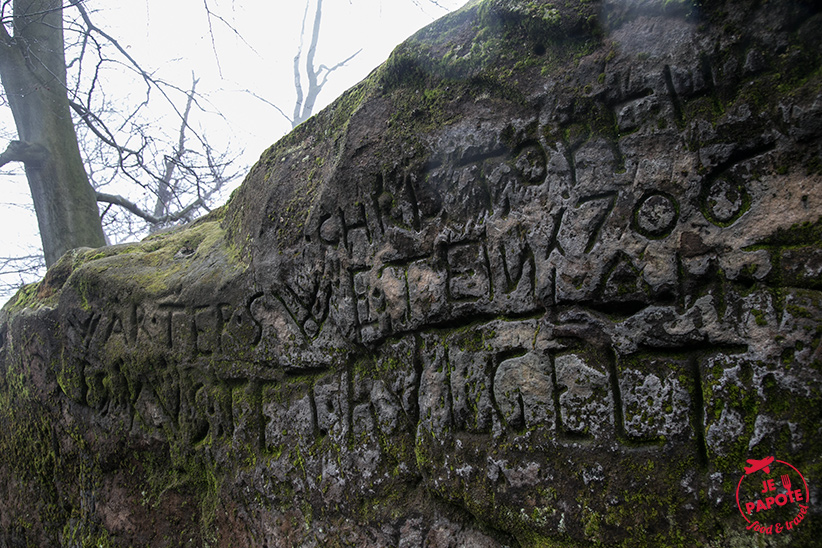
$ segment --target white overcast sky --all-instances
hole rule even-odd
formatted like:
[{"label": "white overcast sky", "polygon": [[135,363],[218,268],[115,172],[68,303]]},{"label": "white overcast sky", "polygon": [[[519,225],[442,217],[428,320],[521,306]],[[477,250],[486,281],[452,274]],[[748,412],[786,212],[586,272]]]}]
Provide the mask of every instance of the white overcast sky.
[{"label": "white overcast sky", "polygon": [[[289,122],[265,101],[276,104],[290,115],[294,104],[293,60],[299,44],[301,26],[306,7],[305,0],[242,1],[236,0],[149,0],[125,2],[84,1],[96,24],[115,37],[142,66],[157,78],[172,82],[185,89],[191,84],[192,70],[199,80],[197,89],[205,98],[203,105],[215,115],[200,114],[199,123],[213,145],[244,152],[238,163],[250,167],[263,151],[290,130]],[[361,79],[388,57],[394,47],[423,26],[465,4],[467,0],[333,0],[323,0],[322,30],[315,63],[331,66],[362,50],[351,62],[334,73],[320,95],[315,113]],[[19,168],[9,164],[0,173],[4,181],[0,205],[0,257],[27,255],[39,252],[39,237],[26,183]],[[107,96],[116,103],[120,93],[124,104],[141,98],[145,91],[119,67],[114,66],[102,76],[108,80]],[[6,106],[0,113],[0,148],[5,148],[6,141],[15,138],[14,126]],[[176,128],[180,124],[159,100],[153,116],[158,127]],[[230,24],[233,30],[214,16],[210,22],[203,5],[207,4],[212,11]],[[20,280],[20,274],[0,273],[5,282]],[[0,301],[4,302],[11,294],[0,291]],[[309,0],[313,14],[315,0]]]}]

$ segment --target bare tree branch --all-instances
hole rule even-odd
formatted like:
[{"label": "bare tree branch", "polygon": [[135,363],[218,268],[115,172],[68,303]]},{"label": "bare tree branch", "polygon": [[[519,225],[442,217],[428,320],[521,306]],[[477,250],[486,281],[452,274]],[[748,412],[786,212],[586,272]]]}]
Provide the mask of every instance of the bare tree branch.
[{"label": "bare tree branch", "polygon": [[[27,274],[31,272],[33,265],[44,265],[40,255],[25,255],[27,256],[13,257],[0,257],[0,270],[4,275],[11,274]],[[22,266],[9,266],[15,264],[21,264]]]},{"label": "bare tree branch", "polygon": [[191,212],[204,205],[205,199],[201,197],[197,199],[183,209],[172,214],[157,217],[139,207],[138,205],[121,196],[103,193],[98,191],[96,194],[97,201],[117,205],[124,208],[153,225],[159,225],[176,222],[187,217]]},{"label": "bare tree branch", "polygon": [[14,257],[0,257],[0,293],[8,297],[24,285],[42,277],[45,270],[45,262],[42,252],[38,254],[31,254]]},{"label": "bare tree branch", "polygon": [[309,10],[310,2],[307,1],[301,28],[300,37],[297,53],[294,58],[293,65],[294,81],[296,96],[294,111],[293,115],[290,119],[293,128],[299,123],[301,115],[303,100],[303,93],[301,80],[300,61],[302,54],[302,49],[305,32],[305,28]]},{"label": "bare tree branch", "polygon": [[83,5],[81,0],[69,0],[69,4],[77,8],[87,27],[89,32],[95,32],[101,35],[119,51],[143,77],[146,82],[150,84],[153,81],[150,75],[144,71],[138,62],[128,53],[126,49],[122,47],[116,39],[92,23],[87,11]]},{"label": "bare tree branch", "polygon": [[206,10],[209,33],[211,41],[212,48],[217,66],[218,72],[221,78],[223,77],[222,69],[217,50],[214,32],[212,22],[212,13],[209,7],[207,0],[203,0],[205,10]]},{"label": "bare tree branch", "polygon": [[302,56],[302,49],[305,36],[306,25],[310,2],[307,2],[300,34],[301,38],[297,53],[294,59],[294,70],[295,88],[297,96],[295,103],[293,116],[290,120],[293,128],[310,117],[313,113],[317,97],[327,82],[331,73],[345,65],[360,53],[362,49],[356,52],[344,60],[331,67],[322,64],[317,68],[314,63],[320,36],[323,0],[317,0],[316,8],[312,25],[312,33],[305,61],[305,76],[307,80],[308,89],[304,96],[302,85],[302,75],[300,69],[300,60]]},{"label": "bare tree branch", "polygon": [[203,0],[204,7],[206,12],[210,37],[215,59],[220,76],[223,76],[215,39],[212,22],[213,17],[222,23],[230,30],[253,52],[259,55],[253,46],[247,42],[242,34],[230,23],[226,19],[212,11],[209,6],[208,0]]},{"label": "bare tree branch", "polygon": [[316,0],[317,3],[313,26],[311,40],[306,58],[306,69],[309,85],[309,90],[301,117],[301,121],[307,118],[306,113],[312,112],[313,108],[312,92],[317,88],[317,73],[314,67],[314,60],[318,44],[321,25],[322,7],[322,0]]},{"label": "bare tree branch", "polygon": [[177,146],[172,156],[166,156],[165,161],[165,170],[163,176],[158,182],[157,199],[154,210],[154,216],[158,217],[162,215],[168,208],[171,195],[171,185],[172,179],[175,169],[181,162],[185,149],[186,130],[193,100],[196,92],[196,86],[198,81],[192,73],[192,85],[191,90],[188,95],[187,101],[179,132],[179,138]]},{"label": "bare tree branch", "polygon": [[[175,102],[169,97],[161,83],[150,74],[144,70],[140,64],[122,47],[116,39],[95,25],[93,24],[87,11],[83,5],[81,0],[69,0],[69,4],[77,8],[86,26],[89,33],[96,32],[105,38],[129,62],[129,66],[139,74],[147,84],[147,94],[150,93],[150,89],[153,87],[159,91],[166,99],[168,103],[180,118],[184,116],[178,109]],[[167,83],[164,85],[171,87]]]},{"label": "bare tree branch", "polygon": [[320,65],[320,69],[318,73],[324,70],[325,72],[322,82],[320,83],[318,87],[321,88],[325,85],[330,74],[342,67],[352,60],[360,53],[364,50],[362,48],[350,56],[346,59],[338,63],[332,67],[328,67],[325,65]]},{"label": "bare tree branch", "polygon": [[[208,200],[223,186],[225,173],[216,173],[212,164],[213,154],[205,138],[192,128],[189,121],[194,105],[203,110],[198,103],[196,92],[197,81],[192,74],[193,83],[186,95],[185,108],[181,111],[163,88],[167,87],[182,91],[176,87],[160,81],[141,67],[134,58],[124,52],[122,46],[110,35],[102,31],[92,23],[89,14],[78,0],[72,0],[72,5],[78,8],[82,21],[79,31],[83,35],[82,48],[86,43],[88,34],[98,33],[125,57],[128,67],[136,71],[149,88],[157,88],[179,116],[180,124],[176,146],[172,146],[172,152],[163,156],[162,166],[155,162],[153,167],[146,163],[146,154],[157,157],[160,151],[152,151],[156,138],[147,127],[136,125],[133,120],[140,108],[147,104],[149,97],[123,120],[118,130],[111,129],[92,105],[92,97],[101,65],[106,62],[118,62],[106,59],[96,40],[98,60],[83,104],[72,100],[71,106],[91,133],[107,146],[115,159],[114,165],[105,160],[109,153],[102,150],[95,152],[104,169],[108,166],[115,171],[109,178],[109,182],[118,172],[156,197],[153,208],[143,207],[122,195],[102,192],[100,183],[94,180],[94,173],[91,164],[87,168],[98,192],[98,201],[110,204],[103,212],[103,216],[110,214],[112,204],[121,207],[148,223],[152,231],[162,225],[188,218],[198,210],[206,208]],[[192,152],[191,158],[185,144],[189,133],[196,138],[209,161],[207,166],[197,166],[190,163],[199,154]],[[136,149],[118,141],[117,134],[126,131],[126,143],[136,137],[142,142]],[[230,27],[229,22],[211,12],[207,0],[203,0],[210,17],[215,17]],[[176,173],[181,173],[176,183]]]},{"label": "bare tree branch", "polygon": [[244,91],[249,94],[253,97],[272,107],[278,111],[289,123],[293,123],[293,119],[286,114],[279,106],[256,93],[249,90]]},{"label": "bare tree branch", "polygon": [[22,141],[11,141],[4,152],[0,154],[0,167],[12,162],[20,162],[30,165],[38,165],[43,163],[46,159],[48,155],[48,151],[42,145],[29,143]]}]

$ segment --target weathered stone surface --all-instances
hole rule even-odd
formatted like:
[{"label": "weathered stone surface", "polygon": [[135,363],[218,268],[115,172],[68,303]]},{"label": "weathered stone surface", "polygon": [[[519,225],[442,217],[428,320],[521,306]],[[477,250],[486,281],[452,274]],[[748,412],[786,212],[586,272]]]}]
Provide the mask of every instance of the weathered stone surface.
[{"label": "weathered stone surface", "polygon": [[812,545],[820,529],[822,369],[822,83],[819,8],[813,2],[689,2],[660,0],[542,1],[483,0],[436,23],[406,42],[368,79],[267,151],[226,207],[188,227],[129,246],[72,252],[3,311],[0,392],[0,546],[51,545],[400,546],[731,545],[756,541],[736,507],[735,490],[746,459],[774,455],[801,469],[810,485],[810,515],[789,533],[761,538],[770,545]]}]

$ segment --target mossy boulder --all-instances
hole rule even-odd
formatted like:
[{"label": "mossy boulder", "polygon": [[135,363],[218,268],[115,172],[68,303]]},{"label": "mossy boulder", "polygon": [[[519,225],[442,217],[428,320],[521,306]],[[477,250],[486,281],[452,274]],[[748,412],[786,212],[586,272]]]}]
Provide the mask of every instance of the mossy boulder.
[{"label": "mossy boulder", "polygon": [[[811,546],[822,531],[820,479],[822,475],[822,169],[822,13],[815,2],[620,0],[480,0],[429,26],[398,47],[383,66],[265,152],[226,206],[189,226],[125,246],[70,251],[39,283],[22,289],[0,316],[0,546],[536,546]],[[757,470],[747,461],[774,458]]]}]

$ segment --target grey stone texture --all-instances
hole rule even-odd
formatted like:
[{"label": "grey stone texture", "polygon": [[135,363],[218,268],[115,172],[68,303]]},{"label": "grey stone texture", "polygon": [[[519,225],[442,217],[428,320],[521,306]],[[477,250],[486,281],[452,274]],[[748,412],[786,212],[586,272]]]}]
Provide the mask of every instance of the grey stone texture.
[{"label": "grey stone texture", "polygon": [[[659,0],[543,1],[481,0],[419,31],[363,82],[266,151],[226,206],[191,225],[129,246],[74,251],[4,307],[0,376],[0,546],[39,545],[390,546],[415,547],[812,545],[820,533],[822,358],[822,17],[816,2],[700,2]],[[789,531],[767,536],[748,529],[735,498],[747,460],[771,455],[804,473],[809,516]],[[759,518],[790,521],[797,505]]]}]

